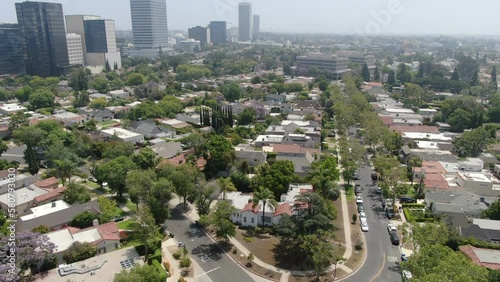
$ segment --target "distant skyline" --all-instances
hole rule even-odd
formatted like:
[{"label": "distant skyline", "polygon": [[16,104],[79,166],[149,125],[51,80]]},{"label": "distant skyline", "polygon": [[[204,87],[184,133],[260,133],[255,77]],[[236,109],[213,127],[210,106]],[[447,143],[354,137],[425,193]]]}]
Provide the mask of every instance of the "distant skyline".
[{"label": "distant skyline", "polygon": [[[500,1],[478,0],[473,2],[462,0],[358,0],[345,1],[323,0],[248,0],[244,1],[228,0],[167,0],[168,26],[171,30],[185,30],[196,25],[207,26],[210,21],[224,20],[228,22],[228,27],[238,26],[238,2],[251,2],[254,15],[259,13],[261,22],[261,31],[266,32],[305,33],[377,34],[441,34],[500,35],[500,18],[497,14],[500,9]],[[63,3],[64,15],[77,14],[91,14],[115,21],[117,30],[131,30],[130,7],[129,0],[48,0],[44,2]],[[23,2],[14,0],[1,0],[0,22],[17,23],[14,3]]]}]

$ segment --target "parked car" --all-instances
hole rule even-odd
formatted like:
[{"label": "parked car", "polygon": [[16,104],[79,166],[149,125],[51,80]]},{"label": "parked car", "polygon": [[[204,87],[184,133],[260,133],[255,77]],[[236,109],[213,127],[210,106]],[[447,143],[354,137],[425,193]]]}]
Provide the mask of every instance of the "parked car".
[{"label": "parked car", "polygon": [[124,220],[124,217],[116,217],[112,219],[114,220],[112,221],[116,222],[120,222]]},{"label": "parked car", "polygon": [[381,187],[378,186],[374,189],[376,189],[376,193],[378,194],[382,194],[382,192],[383,192]]},{"label": "parked car", "polygon": [[362,189],[360,184],[356,184],[355,187],[355,194],[357,195],[362,193]]},{"label": "parked car", "polygon": [[358,204],[362,204],[363,202],[363,200],[361,196],[357,196],[356,199],[356,203]]},{"label": "parked car", "polygon": [[397,234],[397,232],[391,232],[390,235],[390,239],[392,244],[395,245],[399,245],[399,238]]},{"label": "parked car", "polygon": [[412,279],[412,275],[410,271],[406,270],[402,270],[402,274],[403,282],[404,282],[408,281]]},{"label": "parked car", "polygon": [[394,224],[390,223],[389,223],[387,227],[388,228],[388,232],[390,233],[395,232],[397,232],[397,228]]},{"label": "parked car", "polygon": [[374,181],[378,180],[378,176],[377,172],[372,172],[371,175],[371,179]]},{"label": "parked car", "polygon": [[361,230],[364,232],[368,232],[369,230],[368,223],[367,225],[366,217],[365,219],[361,219],[360,222]]},{"label": "parked car", "polygon": [[406,196],[400,198],[400,203],[415,203],[417,202],[415,198]]},{"label": "parked car", "polygon": [[360,220],[364,218],[365,220],[366,218],[366,214],[363,210],[363,212],[360,212],[359,215]]},{"label": "parked car", "polygon": [[360,178],[358,173],[356,171],[353,175],[353,179],[355,180],[359,180],[359,178]]},{"label": "parked car", "polygon": [[392,207],[390,208],[386,208],[386,213],[387,217],[389,220],[393,218],[394,218],[395,215],[393,210]]},{"label": "parked car", "polygon": [[359,204],[358,207],[358,213],[364,212],[364,208],[363,204]]}]

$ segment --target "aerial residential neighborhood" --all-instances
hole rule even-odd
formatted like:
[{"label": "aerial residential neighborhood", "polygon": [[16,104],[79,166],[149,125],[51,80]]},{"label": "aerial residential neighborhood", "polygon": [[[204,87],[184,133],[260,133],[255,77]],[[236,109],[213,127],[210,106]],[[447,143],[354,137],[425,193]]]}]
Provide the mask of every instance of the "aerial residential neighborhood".
[{"label": "aerial residential neighborhood", "polygon": [[[192,6],[191,1],[131,0],[113,7],[108,1],[37,1],[6,0],[1,3],[0,48],[0,281],[217,282],[395,281],[500,282],[500,93],[497,82],[500,48],[499,35],[482,35],[475,27],[479,21],[454,15],[478,13],[476,5],[448,3],[436,23],[434,7],[424,11],[407,3],[372,1],[380,11],[365,15],[352,3],[309,5],[302,1],[198,3]],[[430,16],[418,25],[410,20],[416,14]],[[352,25],[366,16],[365,29]],[[491,12],[500,7],[492,2]]]}]

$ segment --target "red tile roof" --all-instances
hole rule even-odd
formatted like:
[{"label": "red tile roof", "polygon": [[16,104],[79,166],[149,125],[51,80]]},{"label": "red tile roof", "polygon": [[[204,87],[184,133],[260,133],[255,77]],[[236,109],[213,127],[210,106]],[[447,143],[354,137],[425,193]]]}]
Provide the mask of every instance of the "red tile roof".
[{"label": "red tile roof", "polygon": [[389,128],[390,130],[395,131],[400,133],[409,132],[426,133],[435,134],[439,134],[440,132],[438,128],[439,127],[433,126],[402,126],[390,125]]},{"label": "red tile roof", "polygon": [[425,171],[426,175],[429,174],[446,174],[446,170],[444,168],[439,162],[435,161],[425,161],[422,163],[422,167],[415,167],[414,170],[416,172],[420,172],[423,168]]},{"label": "red tile roof", "polygon": [[66,189],[66,187],[60,187],[52,190],[50,190],[50,192],[39,196],[34,198],[34,203],[39,203],[43,202],[60,197],[61,196],[62,196]]},{"label": "red tile roof", "polygon": [[98,229],[97,230],[101,236],[101,239],[100,239],[91,243],[96,244],[104,240],[120,240],[119,234],[119,230],[117,224],[114,222],[110,222],[108,223],[96,226],[92,226],[84,229],[80,229],[72,227],[68,227],[68,231],[72,234],[73,234],[94,229]]},{"label": "red tile roof", "polygon": [[478,257],[475,252],[477,250],[487,251],[489,252],[496,253],[496,257],[500,256],[500,251],[498,250],[490,249],[478,248],[468,245],[462,245],[464,246],[459,246],[459,249],[475,264],[479,266],[488,268],[494,270],[500,270],[500,260],[498,260],[498,263],[488,262],[481,262],[481,261]]},{"label": "red tile roof", "polygon": [[388,116],[381,116],[380,118],[383,124],[389,126],[393,124],[394,119],[392,117]]},{"label": "red tile roof", "polygon": [[292,215],[293,208],[290,204],[286,203],[280,203],[276,208],[276,212],[275,210],[274,216],[278,216],[284,214]]},{"label": "red tile roof", "polygon": [[435,188],[444,189],[448,189],[449,187],[447,180],[445,179],[443,175],[439,174],[426,174],[424,177],[424,184],[426,188],[430,188],[435,189]]},{"label": "red tile roof", "polygon": [[320,150],[319,149],[311,148],[303,148],[299,146],[301,145],[295,144],[277,144],[273,146],[273,152],[276,153],[303,153],[308,152],[312,155],[316,155],[320,154]]},{"label": "red tile roof", "polygon": [[55,177],[51,177],[44,180],[42,180],[35,182],[35,185],[40,188],[44,189],[49,188],[55,188],[57,187],[59,183],[57,178]]},{"label": "red tile roof", "polygon": [[260,205],[255,205],[251,202],[249,203],[247,203],[244,207],[241,212],[244,213],[242,212],[250,211],[256,214],[257,213],[258,213],[260,209]]}]

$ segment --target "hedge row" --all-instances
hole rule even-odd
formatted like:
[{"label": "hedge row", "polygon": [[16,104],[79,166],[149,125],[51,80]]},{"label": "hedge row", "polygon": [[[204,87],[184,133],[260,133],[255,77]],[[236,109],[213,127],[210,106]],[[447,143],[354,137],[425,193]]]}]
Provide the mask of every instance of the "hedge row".
[{"label": "hedge row", "polygon": [[424,204],[408,203],[403,203],[402,206],[403,208],[407,207],[405,208],[424,208],[427,206]]}]

